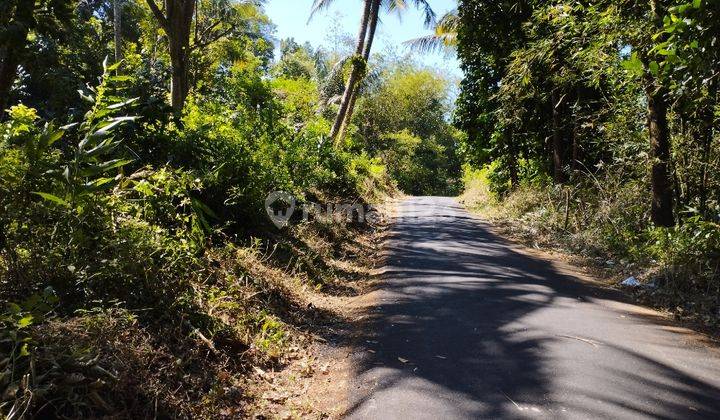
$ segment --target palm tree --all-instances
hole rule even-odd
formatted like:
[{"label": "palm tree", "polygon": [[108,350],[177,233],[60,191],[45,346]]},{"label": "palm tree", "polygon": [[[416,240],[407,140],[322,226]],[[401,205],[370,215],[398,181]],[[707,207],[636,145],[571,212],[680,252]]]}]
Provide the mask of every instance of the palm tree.
[{"label": "palm tree", "polygon": [[[364,8],[361,17],[360,26],[354,56],[352,60],[352,69],[343,94],[338,113],[330,133],[331,138],[336,139],[348,110],[350,102],[351,95],[354,90],[357,83],[360,79],[365,66],[361,59],[366,43],[366,36],[371,18],[371,15],[376,14],[374,5],[381,0],[364,0]],[[318,10],[326,8],[333,2],[330,0],[315,0],[311,13],[311,18]]]},{"label": "palm tree", "polygon": [[[379,18],[379,9],[381,4],[381,0],[373,0],[371,11],[370,20],[368,24],[368,32],[367,39],[362,52],[362,58],[364,65],[368,62],[371,49]],[[338,143],[342,141],[348,125],[352,117],[357,97],[359,93],[357,85],[352,87],[349,91],[350,96],[348,101],[348,105],[345,113],[342,118],[338,131],[335,137]]]},{"label": "palm tree", "polygon": [[[364,5],[354,56],[352,60],[352,69],[344,90],[339,109],[329,136],[334,140],[336,146],[340,143],[353,112],[359,82],[365,72],[379,18],[379,11],[384,5],[388,12],[396,12],[400,13],[407,8],[407,0],[364,0]],[[426,26],[431,25],[435,20],[435,15],[427,0],[411,0],[416,7],[423,10]],[[315,0],[311,12],[311,18],[317,11],[328,8],[334,0]]]},{"label": "palm tree", "polygon": [[433,33],[429,35],[406,41],[404,44],[417,51],[422,52],[431,52],[443,49],[448,51],[456,49],[457,43],[457,35],[460,21],[457,9],[453,9],[442,16],[433,29]]}]

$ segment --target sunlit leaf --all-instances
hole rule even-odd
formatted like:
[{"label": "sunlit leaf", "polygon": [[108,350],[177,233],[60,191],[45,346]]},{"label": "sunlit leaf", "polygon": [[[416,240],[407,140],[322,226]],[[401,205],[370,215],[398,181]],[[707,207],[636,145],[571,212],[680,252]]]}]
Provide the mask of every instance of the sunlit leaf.
[{"label": "sunlit leaf", "polygon": [[33,192],[33,194],[37,195],[48,201],[67,207],[71,206],[68,202],[61,198],[55,195],[47,193],[39,192]]}]

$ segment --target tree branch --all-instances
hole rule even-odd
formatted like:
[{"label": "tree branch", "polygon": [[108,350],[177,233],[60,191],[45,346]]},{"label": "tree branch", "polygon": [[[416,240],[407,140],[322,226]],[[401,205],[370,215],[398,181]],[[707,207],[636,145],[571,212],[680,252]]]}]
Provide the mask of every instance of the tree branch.
[{"label": "tree branch", "polygon": [[[217,20],[211,25],[210,25],[204,29],[198,34],[196,32],[196,41],[198,40],[202,40],[211,32],[216,28],[222,23],[222,20]],[[200,26],[196,24],[196,29]]]},{"label": "tree branch", "polygon": [[193,50],[199,48],[204,48],[218,40],[223,37],[231,33],[231,32],[237,28],[233,25],[224,31],[217,33],[213,36],[201,41],[197,40],[195,42],[191,48]]},{"label": "tree branch", "polygon": [[166,17],[156,4],[154,0],[146,0],[147,3],[160,25],[165,31],[165,32],[169,34],[169,23]]}]

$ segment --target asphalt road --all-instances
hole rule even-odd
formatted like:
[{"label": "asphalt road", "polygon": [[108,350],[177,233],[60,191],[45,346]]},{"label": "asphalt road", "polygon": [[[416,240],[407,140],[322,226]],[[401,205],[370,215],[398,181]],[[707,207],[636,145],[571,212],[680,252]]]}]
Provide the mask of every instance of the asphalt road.
[{"label": "asphalt road", "polygon": [[496,236],[450,198],[416,197],[402,202],[389,249],[390,257],[378,305],[354,358],[354,378],[350,388],[348,418],[365,419],[542,418],[598,419],[659,418],[667,419],[720,418],[720,350],[702,343],[692,334],[653,316],[652,312],[626,302],[620,292],[594,286],[558,271],[547,261],[526,255]]}]

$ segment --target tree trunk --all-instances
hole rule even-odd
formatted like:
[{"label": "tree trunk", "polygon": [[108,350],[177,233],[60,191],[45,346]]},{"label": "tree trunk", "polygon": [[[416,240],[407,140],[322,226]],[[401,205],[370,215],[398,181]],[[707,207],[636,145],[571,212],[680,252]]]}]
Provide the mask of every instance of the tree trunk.
[{"label": "tree trunk", "polygon": [[15,79],[17,68],[19,64],[19,59],[20,51],[14,46],[7,45],[0,47],[0,121],[4,120],[6,116],[5,110],[9,107],[9,99],[10,90]]},{"label": "tree trunk", "polygon": [[551,97],[552,99],[552,133],[553,155],[553,166],[554,170],[553,175],[553,179],[556,184],[561,184],[566,182],[565,165],[566,149],[565,131],[563,125],[563,114],[561,109],[563,98],[558,99],[558,95],[554,92]]},{"label": "tree trunk", "polygon": [[666,88],[650,82],[646,88],[648,107],[647,123],[649,132],[650,146],[652,199],[651,218],[654,223],[659,226],[669,227],[674,226],[675,222],[673,214],[673,188],[669,170],[670,152],[670,142],[668,130]]},{"label": "tree trunk", "polygon": [[707,216],[707,192],[708,170],[710,165],[711,159],[714,119],[714,112],[716,103],[717,91],[717,81],[714,79],[708,87],[708,100],[702,112],[702,122],[701,126],[702,146],[703,148],[702,153],[700,191],[699,197],[700,203],[700,211],[703,216]]},{"label": "tree trunk", "polygon": [[189,83],[188,60],[186,55],[188,46],[183,44],[181,40],[171,38],[170,43],[170,53],[172,70],[171,79],[171,107],[177,114],[183,110],[185,102],[189,92]]},{"label": "tree trunk", "polygon": [[508,167],[509,175],[511,186],[511,190],[515,189],[519,186],[518,161],[518,149],[514,142],[514,138],[512,129],[506,127],[505,131],[506,143],[509,151],[508,156]]},{"label": "tree trunk", "polygon": [[580,129],[580,115],[582,115],[581,108],[582,101],[584,100],[584,89],[582,85],[578,84],[576,87],[574,100],[575,104],[574,111],[572,115],[571,145],[571,174],[572,179],[575,179],[578,169],[578,165],[580,162],[580,147],[579,143]]},{"label": "tree trunk", "polygon": [[[363,58],[366,64],[368,62],[379,18],[380,0],[374,0],[373,2],[368,25],[368,31],[363,51]],[[341,124],[340,130],[338,134],[338,142],[343,140],[347,127],[350,124],[354,111],[356,100],[358,96],[359,85],[352,90],[350,100],[346,114]]]},{"label": "tree trunk", "polygon": [[338,145],[339,133],[349,107],[351,97],[355,87],[361,76],[363,69],[361,64],[362,56],[365,44],[365,39],[368,27],[369,18],[373,0],[365,0],[363,13],[361,20],[356,47],[353,65],[342,98],[340,108],[337,115],[330,133],[330,137],[334,140],[336,146]]},{"label": "tree trunk", "polygon": [[[667,88],[656,78],[646,71],[647,118],[650,146],[652,202],[651,209],[651,219],[656,226],[671,227],[675,225],[675,221],[673,213],[673,184],[669,169],[670,157],[670,141],[667,117],[668,106],[667,101]],[[650,5],[655,24],[658,28],[662,28],[662,20],[665,10],[661,10],[662,4],[655,0],[651,0]],[[644,57],[645,68],[649,68],[649,58]]]},{"label": "tree trunk", "polygon": [[113,0],[113,19],[114,41],[115,63],[120,62],[122,58],[122,0]]},{"label": "tree trunk", "polygon": [[29,31],[29,24],[33,21],[34,1],[18,1],[15,12],[6,29],[4,38],[0,44],[0,120],[4,120],[6,116],[5,110],[9,107],[9,97],[10,91],[17,75],[17,69],[21,62],[22,55],[26,45]]},{"label": "tree trunk", "polygon": [[171,107],[177,113],[181,113],[190,88],[189,77],[190,37],[192,23],[196,0],[165,0],[166,9],[164,14],[158,7],[154,0],[146,0],[150,8],[161,26],[166,32],[168,39],[172,70],[171,75]]},{"label": "tree trunk", "polygon": [[175,112],[180,113],[184,107],[185,101],[189,92],[189,70],[190,36],[195,4],[195,0],[168,0],[168,20],[170,23],[170,52],[172,67],[171,98],[171,106]]}]

